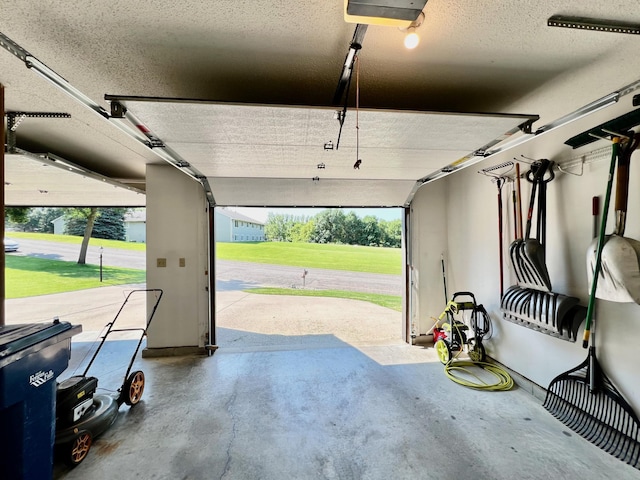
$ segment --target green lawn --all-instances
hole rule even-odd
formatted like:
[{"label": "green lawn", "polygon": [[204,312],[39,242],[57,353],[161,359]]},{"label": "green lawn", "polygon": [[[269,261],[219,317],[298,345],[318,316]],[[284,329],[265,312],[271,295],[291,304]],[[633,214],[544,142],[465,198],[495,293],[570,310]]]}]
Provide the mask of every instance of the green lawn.
[{"label": "green lawn", "polygon": [[6,263],[5,276],[6,280],[5,293],[7,299],[28,297],[100,287],[101,286],[142,283],[146,282],[146,272],[142,270],[112,267],[103,267],[103,283],[100,282],[100,275],[99,266],[93,265],[80,265],[75,262],[69,262],[12,255],[7,255],[5,259]]},{"label": "green lawn", "polygon": [[223,243],[219,241],[216,245],[216,255],[218,259],[304,267],[400,275],[402,268],[402,249],[392,248],[369,247],[346,245],[274,242]]},{"label": "green lawn", "polygon": [[[18,232],[6,232],[5,236],[10,238],[19,239],[23,238],[33,240],[40,240],[81,245],[83,237],[79,236],[50,234],[44,233]],[[114,248],[138,251],[146,251],[146,243],[140,243],[112,240],[93,238],[91,238],[89,243],[91,246],[95,246],[107,248]]]},{"label": "green lawn", "polygon": [[253,288],[244,291],[249,293],[279,295],[305,296],[341,298],[365,301],[398,311],[402,311],[402,297],[396,296],[356,292],[336,290],[313,290],[297,289],[275,288]]},{"label": "green lawn", "polygon": [[[216,243],[216,256],[220,259],[304,267],[401,275],[402,259],[401,249],[354,246],[345,245],[271,242],[253,243]],[[99,282],[99,267],[95,265],[79,265],[75,262],[67,262],[12,255],[6,255],[6,299],[18,298],[85,289],[108,285],[144,283],[146,275],[144,270],[110,267],[103,267],[103,283]],[[402,297],[335,290],[318,290],[261,288],[248,290],[252,293],[346,298],[366,301],[400,311],[402,303]],[[83,238],[75,236],[14,232],[8,232],[9,237],[80,244]],[[145,251],[146,244],[97,239],[91,239],[91,245]]]}]

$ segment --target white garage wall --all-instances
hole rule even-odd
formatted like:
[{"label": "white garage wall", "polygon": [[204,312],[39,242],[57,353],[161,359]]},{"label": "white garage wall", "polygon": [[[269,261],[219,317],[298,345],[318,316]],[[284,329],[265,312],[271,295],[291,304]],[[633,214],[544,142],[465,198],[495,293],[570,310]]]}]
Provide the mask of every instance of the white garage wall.
[{"label": "white garage wall", "polygon": [[[566,342],[504,320],[500,312],[497,209],[497,188],[489,179],[477,173],[478,169],[497,164],[494,159],[423,187],[413,204],[414,218],[418,224],[419,247],[414,250],[418,255],[415,275],[424,283],[425,275],[437,275],[441,238],[448,237],[446,253],[448,272],[449,296],[456,291],[471,290],[491,315],[494,326],[494,337],[486,343],[488,354],[502,363],[545,388],[555,376],[577,365],[586,358],[587,350],[582,348],[582,328],[577,343]],[[585,166],[582,177],[558,173],[556,179],[548,185],[547,234],[547,262],[554,292],[580,297],[582,305],[587,305],[586,250],[591,240],[593,224],[591,198],[599,194],[603,207],[610,159],[605,157]],[[624,304],[598,300],[596,312],[597,355],[605,372],[636,410],[640,412],[640,306],[634,303]],[[640,239],[640,153],[632,157],[629,211],[625,236]],[[436,308],[425,300],[432,297],[437,301],[443,297],[420,291],[417,314],[423,323],[443,309],[442,303]],[[503,189],[504,205],[504,248],[506,253],[512,238],[510,186]],[[505,288],[515,283],[508,257],[505,253]],[[529,184],[523,181],[523,204],[528,204]],[[612,201],[607,232],[612,232],[614,218]],[[441,214],[442,206],[437,197],[446,199],[446,219]],[[426,224],[422,219],[439,220],[437,225]],[[447,236],[438,234],[446,226]],[[523,171],[528,170],[528,165],[521,163]]]},{"label": "white garage wall", "polygon": [[[205,344],[208,321],[208,302],[207,281],[208,259],[207,228],[208,222],[204,192],[199,184],[170,165],[147,165],[147,288],[163,288],[164,295],[149,331],[145,355],[170,354],[178,347],[184,347],[177,353],[184,353],[191,350],[202,351]],[[166,267],[158,266],[158,259],[165,259]],[[184,259],[184,266],[180,266],[180,259]]]},{"label": "white garage wall", "polygon": [[434,324],[432,317],[437,317],[445,306],[441,264],[442,255],[447,263],[447,223],[446,200],[446,182],[434,182],[419,189],[414,198],[410,213],[410,244],[409,253],[411,296],[411,310],[409,314],[410,326],[417,335],[425,334]]}]

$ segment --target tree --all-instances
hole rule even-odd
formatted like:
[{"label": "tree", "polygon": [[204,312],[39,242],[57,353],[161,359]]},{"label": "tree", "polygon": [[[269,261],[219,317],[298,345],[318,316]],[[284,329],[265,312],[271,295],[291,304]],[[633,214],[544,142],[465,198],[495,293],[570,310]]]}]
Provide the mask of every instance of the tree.
[{"label": "tree", "polygon": [[402,241],[402,223],[400,219],[388,221],[380,221],[381,229],[383,233],[383,238],[382,245],[390,247],[401,247]]},{"label": "tree", "polygon": [[370,246],[400,247],[402,238],[402,220],[385,221],[371,215],[361,218],[354,212],[350,210],[346,215],[342,209],[326,209],[311,218],[269,213],[265,229],[265,233],[268,241],[306,242],[317,243],[335,243]]},{"label": "tree", "polygon": [[363,236],[361,245],[372,246],[379,246],[381,243],[381,230],[379,224],[378,218],[369,215],[363,218]]},{"label": "tree", "polygon": [[99,211],[99,216],[96,218],[91,237],[96,238],[118,240],[125,240],[126,238],[124,224],[124,215],[127,209],[119,208],[101,208]]},{"label": "tree", "polygon": [[292,238],[292,230],[295,225],[308,222],[308,217],[279,214],[274,214],[270,212],[267,218],[267,221],[265,227],[265,236],[268,241],[280,241],[289,242],[294,241]]},{"label": "tree", "polygon": [[99,210],[94,206],[93,208],[70,208],[66,210],[64,215],[66,224],[65,228],[65,232],[67,235],[84,236],[87,224],[87,221],[93,210],[95,209],[94,222]]},{"label": "tree", "polygon": [[318,243],[346,243],[347,233],[345,226],[345,215],[343,211],[339,209],[328,209],[317,214],[314,220],[315,226],[313,238],[313,242]]},{"label": "tree", "polygon": [[53,233],[54,231],[53,220],[65,214],[65,209],[49,207],[32,208],[28,216],[28,221],[24,227],[28,231],[46,233]]},{"label": "tree", "polygon": [[89,208],[73,209],[74,218],[81,221],[84,219],[85,226],[83,239],[77,264],[86,264],[86,254],[93,227],[95,220],[98,215],[98,208],[96,207]]},{"label": "tree", "polygon": [[[93,228],[90,237],[117,240],[125,240],[124,217],[126,209],[120,208],[98,208]],[[65,214],[66,226],[66,233],[70,235],[84,236],[86,227],[86,223],[91,209],[87,208],[75,208],[73,209],[68,209]]]},{"label": "tree", "polygon": [[268,241],[287,241],[288,234],[287,229],[287,224],[285,216],[286,215],[269,213],[265,227],[265,236]]},{"label": "tree", "polygon": [[351,210],[346,216],[344,220],[344,228],[345,238],[343,239],[343,243],[354,244],[366,245],[366,243],[362,243],[363,231],[363,223],[361,219]]},{"label": "tree", "polygon": [[12,223],[19,224],[26,224],[28,220],[28,215],[31,208],[25,207],[7,207],[5,210],[5,215],[8,220]]},{"label": "tree", "polygon": [[291,229],[291,242],[303,242],[310,243],[313,236],[315,226],[313,220],[309,220],[305,223],[295,223]]}]

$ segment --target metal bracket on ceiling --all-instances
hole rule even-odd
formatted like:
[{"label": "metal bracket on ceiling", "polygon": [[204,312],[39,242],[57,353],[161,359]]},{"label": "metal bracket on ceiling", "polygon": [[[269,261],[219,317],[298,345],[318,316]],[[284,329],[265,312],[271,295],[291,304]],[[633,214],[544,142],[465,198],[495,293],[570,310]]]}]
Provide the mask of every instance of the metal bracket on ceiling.
[{"label": "metal bracket on ceiling", "polygon": [[[117,100],[110,101],[110,110],[111,114],[110,118],[115,119],[125,119],[127,120],[136,127],[137,131],[144,135],[143,143],[150,148],[165,148],[166,146],[163,141],[153,134],[149,128],[145,126],[143,122],[131,112],[128,111],[127,107]],[[176,163],[185,162],[181,159],[176,159]]]},{"label": "metal bracket on ceiling", "polygon": [[532,132],[532,126],[534,122],[535,121],[531,119],[518,126],[519,130],[525,134],[531,134]]},{"label": "metal bracket on ceiling", "polygon": [[30,56],[29,52],[27,51],[4,34],[0,32],[0,46],[9,52],[23,61],[26,62],[28,57]]},{"label": "metal bracket on ceiling", "polygon": [[635,34],[640,34],[640,24],[610,20],[568,16],[554,15],[549,18],[547,25],[551,27],[556,27],[612,33]]},{"label": "metal bracket on ceiling", "polygon": [[111,118],[124,119],[127,112],[127,108],[119,102],[117,101],[112,101],[110,104],[110,108]]},{"label": "metal bracket on ceiling", "polygon": [[25,118],[71,118],[71,114],[60,112],[32,112],[11,111],[6,112],[7,122],[6,140],[7,142],[7,151],[12,153],[15,152],[17,143],[16,134],[16,130]]}]

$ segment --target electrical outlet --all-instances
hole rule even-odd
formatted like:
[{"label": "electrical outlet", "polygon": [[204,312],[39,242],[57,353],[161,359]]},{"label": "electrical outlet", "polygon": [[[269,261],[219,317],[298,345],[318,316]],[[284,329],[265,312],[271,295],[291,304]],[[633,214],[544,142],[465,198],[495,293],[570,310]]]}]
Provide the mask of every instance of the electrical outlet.
[{"label": "electrical outlet", "polygon": [[186,262],[185,258],[179,258],[179,267],[185,267],[186,263]]},{"label": "electrical outlet", "polygon": [[158,268],[162,268],[166,267],[167,261],[166,263],[166,258],[157,258],[157,266]]}]

